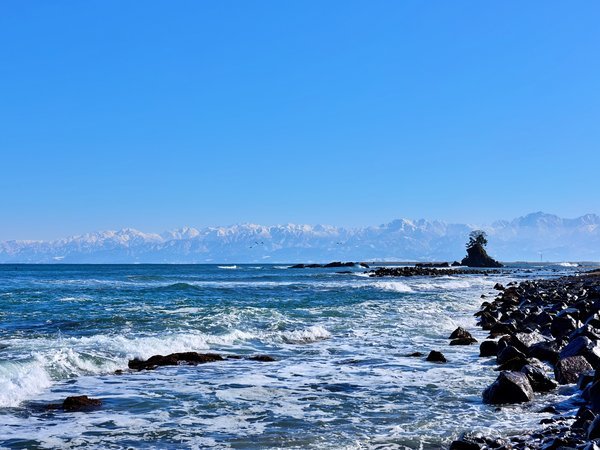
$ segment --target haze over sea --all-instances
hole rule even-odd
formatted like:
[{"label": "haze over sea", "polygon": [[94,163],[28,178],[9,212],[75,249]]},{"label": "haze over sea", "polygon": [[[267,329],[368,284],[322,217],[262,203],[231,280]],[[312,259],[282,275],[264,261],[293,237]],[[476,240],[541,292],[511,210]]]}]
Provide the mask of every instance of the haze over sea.
[{"label": "haze over sea", "polygon": [[[0,445],[9,448],[111,448],[124,447],[147,448],[312,448],[438,448],[462,431],[471,429],[507,434],[535,425],[545,415],[532,413],[555,398],[554,394],[537,397],[523,414],[513,415],[511,406],[498,411],[481,403],[481,391],[496,378],[490,361],[479,359],[477,346],[448,347],[447,337],[459,324],[473,331],[479,340],[485,335],[475,327],[473,313],[495,283],[560,274],[583,269],[567,263],[559,265],[510,265],[502,274],[372,279],[356,267],[348,273],[338,273],[339,269],[290,269],[285,265],[0,265]],[[194,366],[160,367],[153,371],[127,372],[128,359],[184,351],[214,352],[226,355],[271,355],[275,363],[235,359]],[[103,399],[103,408],[83,414],[44,410],[43,404],[59,402],[70,395],[86,395]],[[445,366],[405,355],[442,349],[449,361]]]}]

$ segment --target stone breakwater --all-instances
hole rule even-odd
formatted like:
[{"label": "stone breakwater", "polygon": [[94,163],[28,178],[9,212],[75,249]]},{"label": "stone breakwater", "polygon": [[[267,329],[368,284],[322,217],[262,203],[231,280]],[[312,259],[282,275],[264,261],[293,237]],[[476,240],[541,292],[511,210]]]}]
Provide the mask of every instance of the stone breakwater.
[{"label": "stone breakwater", "polygon": [[486,275],[502,273],[497,270],[475,270],[453,269],[439,269],[429,266],[418,265],[416,266],[386,267],[382,267],[366,272],[371,277],[388,277],[386,276],[397,277],[426,276],[440,276],[463,275]]},{"label": "stone breakwater", "polygon": [[572,403],[580,408],[576,413],[558,414],[558,409],[551,406],[540,412],[557,412],[554,417],[540,422],[545,428],[508,439],[491,438],[478,433],[467,432],[451,444],[450,450],[505,449],[542,449],[546,450],[571,449],[600,450],[600,365],[600,271],[549,280],[527,281],[507,286],[495,285],[500,294],[492,301],[483,303],[480,311],[476,313],[481,327],[490,332],[489,338],[480,344],[480,357],[495,358],[500,372],[496,381],[483,392],[483,402],[494,405],[529,402],[534,396],[556,389],[557,385],[576,384],[578,393]]}]

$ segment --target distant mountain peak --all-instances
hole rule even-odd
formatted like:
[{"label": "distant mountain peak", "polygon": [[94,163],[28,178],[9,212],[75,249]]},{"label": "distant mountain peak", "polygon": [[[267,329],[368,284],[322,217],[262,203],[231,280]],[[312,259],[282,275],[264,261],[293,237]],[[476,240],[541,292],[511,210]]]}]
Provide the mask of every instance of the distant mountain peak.
[{"label": "distant mountain peak", "polygon": [[397,219],[383,225],[358,228],[347,228],[328,225],[287,224],[269,226],[249,223],[199,229],[187,226],[158,234],[143,232],[134,228],[93,232],[51,241],[0,241],[0,262],[95,262],[99,263],[114,262],[193,262],[259,262],[267,260],[275,262],[296,262],[346,260],[455,260],[464,257],[464,246],[469,232],[476,228],[483,228],[488,234],[490,255],[501,260],[538,260],[541,252],[545,259],[564,260],[600,260],[600,217],[594,213],[569,220],[539,211],[511,220],[499,220],[490,225],[448,224],[442,221],[419,219]]}]

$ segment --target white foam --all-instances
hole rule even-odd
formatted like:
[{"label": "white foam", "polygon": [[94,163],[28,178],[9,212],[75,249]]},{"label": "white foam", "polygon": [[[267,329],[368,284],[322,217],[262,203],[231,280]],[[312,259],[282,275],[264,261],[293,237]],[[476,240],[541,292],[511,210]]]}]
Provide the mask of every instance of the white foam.
[{"label": "white foam", "polygon": [[566,262],[562,262],[557,265],[564,267],[579,267],[579,264],[575,263]]},{"label": "white foam", "polygon": [[412,288],[407,284],[402,282],[396,281],[379,281],[374,284],[374,286],[382,290],[403,293],[407,293],[414,292]]},{"label": "white foam", "polygon": [[322,326],[317,325],[303,329],[292,331],[283,332],[282,336],[284,340],[289,343],[307,343],[314,342],[325,339],[329,339],[331,336],[330,332]]},{"label": "white foam", "polygon": [[12,407],[16,406],[23,401],[34,397],[52,384],[50,377],[39,362],[34,360],[29,362],[13,362],[3,361],[0,365],[0,407]]},{"label": "white foam", "polygon": [[229,266],[218,266],[219,269],[236,269],[239,267],[236,265],[233,265]]}]

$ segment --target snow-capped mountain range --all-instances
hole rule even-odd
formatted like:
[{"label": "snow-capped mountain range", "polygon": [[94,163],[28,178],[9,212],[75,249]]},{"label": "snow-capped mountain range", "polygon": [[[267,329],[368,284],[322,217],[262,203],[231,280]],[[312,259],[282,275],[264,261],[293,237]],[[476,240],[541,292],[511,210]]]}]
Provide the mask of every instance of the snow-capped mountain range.
[{"label": "snow-capped mountain range", "polygon": [[554,215],[537,212],[509,221],[499,221],[487,226],[448,223],[437,221],[398,219],[386,224],[360,228],[348,228],[320,225],[296,225],[292,224],[269,226],[246,224],[198,229],[188,227],[158,234],[142,232],[131,228],[85,234],[52,241],[0,241],[0,263],[177,263],[318,262],[337,260],[372,261],[449,261],[461,259],[464,255],[464,245],[471,230],[480,228],[486,231],[489,237],[488,253],[503,261],[539,261],[541,257],[546,261],[600,261],[600,216],[589,214],[573,219],[565,219]]}]

